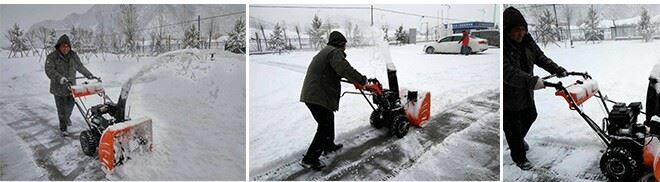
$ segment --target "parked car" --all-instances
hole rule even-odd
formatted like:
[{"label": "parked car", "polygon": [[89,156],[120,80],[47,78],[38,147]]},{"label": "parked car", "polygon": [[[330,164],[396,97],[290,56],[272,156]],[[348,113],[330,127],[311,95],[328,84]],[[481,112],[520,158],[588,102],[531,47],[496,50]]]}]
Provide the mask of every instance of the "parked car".
[{"label": "parked car", "polygon": [[476,37],[483,38],[488,40],[488,45],[498,47],[500,47],[500,34],[499,30],[474,30],[476,31],[472,31],[471,34]]},{"label": "parked car", "polygon": [[[437,41],[432,42],[423,46],[423,51],[428,54],[439,53],[460,54],[461,44],[457,43],[462,39],[462,34],[455,34],[443,38]],[[470,48],[470,52],[474,54],[482,52],[488,49],[488,40],[472,36],[471,37],[468,45]]]}]

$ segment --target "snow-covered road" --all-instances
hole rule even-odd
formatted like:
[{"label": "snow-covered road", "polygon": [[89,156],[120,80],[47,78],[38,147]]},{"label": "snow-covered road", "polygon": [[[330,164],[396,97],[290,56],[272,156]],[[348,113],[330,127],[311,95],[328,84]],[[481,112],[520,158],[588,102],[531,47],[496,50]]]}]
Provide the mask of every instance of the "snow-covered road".
[{"label": "snow-covered road", "polygon": [[[129,105],[132,119],[147,115],[153,119],[154,152],[146,156],[135,157],[110,174],[103,173],[97,158],[86,156],[82,153],[78,139],[80,131],[87,128],[78,111],[74,109],[72,117],[72,125],[69,129],[70,137],[60,137],[53,97],[48,91],[48,81],[43,70],[43,62],[36,57],[9,59],[0,59],[0,142],[0,180],[7,180],[244,180],[245,174],[245,56],[217,50],[192,50],[171,51],[158,57],[147,57],[136,60],[130,57],[119,60],[114,56],[107,56],[108,60],[93,59],[85,64],[88,69],[103,79],[107,95],[114,100],[118,97],[120,84],[131,78],[136,78],[129,97]],[[92,95],[84,100],[88,107],[100,101]],[[215,53],[215,60],[210,59],[210,53]]]},{"label": "snow-covered road", "polygon": [[[412,128],[408,135],[402,139],[397,139],[387,136],[386,130],[374,130],[369,124],[368,119],[371,109],[361,96],[346,96],[341,99],[339,109],[335,114],[335,124],[336,142],[345,144],[345,149],[324,159],[329,166],[321,172],[316,173],[301,169],[298,163],[313,137],[316,125],[307,109],[298,101],[303,79],[309,62],[316,52],[312,51],[296,51],[279,55],[250,55],[250,180],[354,180],[361,179],[382,180],[386,179],[403,180],[451,180],[499,180],[499,135],[496,131],[499,126],[499,85],[500,79],[499,49],[491,49],[481,54],[468,56],[436,54],[429,55],[422,52],[422,44],[417,45],[391,46],[388,50],[378,46],[346,49],[347,59],[357,70],[371,78],[377,78],[387,86],[386,72],[384,60],[391,59],[396,66],[399,84],[402,88],[431,91],[432,96],[431,100],[432,118],[424,128]],[[441,163],[428,155],[441,154],[473,157],[469,169],[477,171],[475,175],[457,172],[451,168],[456,167],[450,163]],[[459,133],[469,136],[475,134],[464,130],[474,125],[475,133],[482,133],[494,140],[475,140],[449,139]],[[475,156],[464,156],[467,146],[477,146],[484,147],[484,151],[471,153]],[[416,173],[427,169],[441,169],[447,172]],[[470,159],[449,157],[445,159],[459,163]],[[352,86],[344,84],[341,90],[348,91],[354,90]],[[481,102],[488,103],[484,105],[474,104]],[[456,142],[449,144],[444,140]],[[465,146],[458,144],[464,142]]]}]

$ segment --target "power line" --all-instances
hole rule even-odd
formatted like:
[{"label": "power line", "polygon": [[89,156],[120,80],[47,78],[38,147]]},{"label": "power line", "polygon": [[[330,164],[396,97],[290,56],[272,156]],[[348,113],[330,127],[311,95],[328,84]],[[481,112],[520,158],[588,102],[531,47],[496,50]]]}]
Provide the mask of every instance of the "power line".
[{"label": "power line", "polygon": [[[356,10],[371,10],[371,7],[366,7],[355,6],[351,7],[345,6],[303,6],[271,5],[252,5],[249,7],[260,8],[274,8],[297,9],[333,9]],[[374,7],[373,10],[377,10],[382,12],[412,16],[420,17],[424,18],[441,19],[455,21],[470,21],[464,19],[444,18],[440,17],[431,15],[427,15],[400,11],[382,8],[378,8]]]},{"label": "power line", "polygon": [[[138,29],[137,32],[140,32],[154,29],[167,27],[171,26],[184,24],[194,22],[198,20],[196,19],[192,19],[194,20],[188,20],[180,22],[170,24],[159,26],[150,27],[141,29]],[[202,18],[199,20],[205,20],[215,18],[230,16],[241,14],[243,14],[246,12],[244,11],[240,11],[238,12],[230,13],[213,16]]]},{"label": "power line", "polygon": [[351,7],[331,6],[290,6],[270,5],[250,5],[251,9],[252,7],[259,8],[279,8],[298,9],[349,9],[353,10],[357,9],[366,10],[370,9],[370,7]]}]

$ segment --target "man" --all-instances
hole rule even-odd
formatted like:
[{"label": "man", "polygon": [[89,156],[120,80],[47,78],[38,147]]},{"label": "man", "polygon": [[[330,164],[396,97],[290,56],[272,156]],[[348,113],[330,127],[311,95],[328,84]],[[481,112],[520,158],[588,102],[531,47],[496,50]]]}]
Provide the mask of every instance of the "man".
[{"label": "man", "polygon": [[370,89],[376,85],[371,84],[367,84],[367,78],[352,67],[346,59],[345,48],[347,40],[340,32],[334,31],[329,35],[329,41],[326,46],[315,55],[308,67],[304,81],[300,99],[308,107],[317,123],[317,128],[316,133],[301,163],[304,167],[319,170],[326,166],[318,160],[322,153],[331,153],[342,148],[343,144],[334,144],[334,111],[338,111],[338,105],[340,97],[340,79],[345,78],[350,82],[354,83],[355,87],[359,89]]},{"label": "man", "polygon": [[470,39],[469,33],[465,30],[461,33],[463,33],[461,40],[460,39],[458,43],[462,45],[461,46],[460,53],[466,55],[464,56],[468,56],[470,53],[469,41]]},{"label": "man", "polygon": [[80,61],[80,59],[75,51],[71,50],[68,35],[62,35],[58,40],[55,46],[56,50],[52,52],[47,56],[45,64],[45,71],[47,76],[50,80],[50,93],[54,95],[58,116],[60,129],[63,136],[68,136],[67,126],[71,126],[70,116],[74,106],[74,100],[68,87],[68,84],[75,85],[76,70],[89,79],[100,79],[88,71]]},{"label": "man", "polygon": [[503,66],[504,96],[503,100],[504,104],[504,118],[503,127],[508,145],[510,149],[512,159],[518,167],[524,170],[528,170],[533,167],[526,156],[526,152],[529,148],[524,139],[537,115],[534,99],[534,90],[545,88],[544,81],[537,76],[534,76],[533,69],[535,64],[550,73],[555,74],[559,77],[563,77],[567,76],[567,71],[563,68],[554,63],[551,59],[547,58],[542,51],[527,32],[527,22],[519,11],[512,7],[508,7],[504,12],[504,45]]}]

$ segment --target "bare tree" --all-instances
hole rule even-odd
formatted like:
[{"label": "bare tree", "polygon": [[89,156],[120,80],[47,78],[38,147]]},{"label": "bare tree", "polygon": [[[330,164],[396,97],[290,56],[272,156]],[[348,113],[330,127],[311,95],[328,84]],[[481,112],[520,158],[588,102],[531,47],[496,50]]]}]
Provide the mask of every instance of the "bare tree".
[{"label": "bare tree", "polygon": [[131,4],[125,5],[125,4],[120,5],[121,19],[121,28],[125,39],[124,44],[128,49],[129,53],[133,56],[135,56],[136,49],[137,33],[138,25],[137,16],[137,9],[135,5]]},{"label": "bare tree", "polygon": [[300,50],[301,48],[302,50],[302,46],[300,32],[298,24],[297,26],[296,24],[295,29],[298,39],[299,45]]},{"label": "bare tree", "polygon": [[12,57],[12,52],[14,57],[16,57],[16,53],[19,52],[22,58],[24,56],[24,52],[22,51],[26,51],[28,49],[24,35],[24,31],[21,29],[17,23],[15,23],[12,28],[10,28],[5,36],[10,42],[10,52],[8,56],[8,58]]}]

